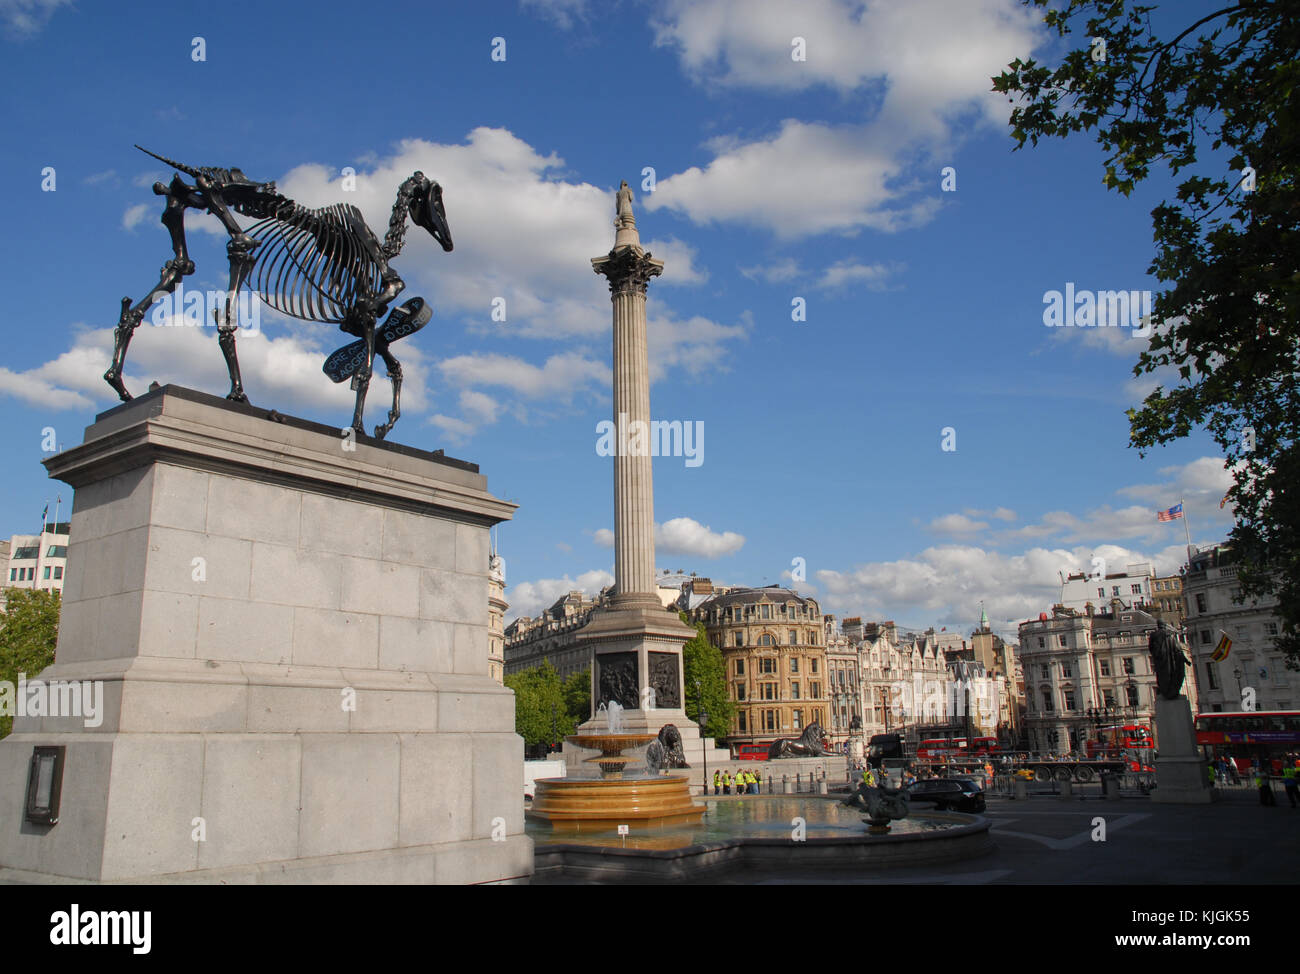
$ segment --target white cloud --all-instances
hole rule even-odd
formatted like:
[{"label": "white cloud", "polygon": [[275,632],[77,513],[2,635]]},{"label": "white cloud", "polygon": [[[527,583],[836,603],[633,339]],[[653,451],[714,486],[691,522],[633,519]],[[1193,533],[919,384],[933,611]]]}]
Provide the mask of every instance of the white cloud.
[{"label": "white cloud", "polygon": [[871,290],[884,290],[889,278],[901,270],[901,266],[896,264],[864,264],[851,259],[836,262],[826,269],[817,283],[818,287],[828,290],[844,288],[854,284],[860,284]]},{"label": "white cloud", "polygon": [[560,28],[567,29],[573,26],[574,22],[585,20],[588,15],[588,0],[520,0],[522,8],[526,10],[536,10],[555,22]]},{"label": "white cloud", "polygon": [[979,602],[983,601],[994,629],[1013,639],[1017,624],[1047,610],[1060,598],[1059,572],[1091,570],[1093,555],[1099,555],[1115,566],[1150,561],[1157,573],[1172,574],[1185,560],[1185,547],[1171,544],[1151,552],[1114,545],[1051,548],[1035,547],[1018,554],[1008,555],[971,545],[946,545],[928,548],[912,558],[860,564],[844,571],[822,570],[814,573],[824,592],[823,607],[840,615],[860,615],[868,619],[896,619],[900,625],[924,628],[930,625],[968,631],[979,621]]},{"label": "white cloud", "polygon": [[0,19],[8,36],[15,39],[25,39],[33,36],[42,31],[58,7],[71,6],[71,0],[0,0]]},{"label": "white cloud", "polygon": [[510,588],[506,595],[506,599],[510,606],[509,613],[511,619],[523,616],[533,617],[571,591],[581,590],[588,598],[596,596],[605,587],[614,584],[614,577],[609,571],[596,569],[585,572],[573,579],[566,574],[561,578],[540,579],[530,582],[522,582]]},{"label": "white cloud", "polygon": [[988,527],[988,523],[984,521],[976,521],[962,514],[952,513],[933,519],[928,526],[930,530],[939,534],[965,534],[980,531]]},{"label": "white cloud", "polygon": [[463,386],[480,385],[502,387],[529,398],[559,398],[568,401],[578,392],[609,388],[613,382],[609,366],[577,353],[551,355],[540,368],[517,357],[489,354],[463,355],[443,360],[438,366],[447,380]]},{"label": "white cloud", "polygon": [[783,283],[795,280],[804,274],[797,260],[789,257],[776,260],[769,265],[758,265],[740,268],[741,273],[746,277],[752,280],[770,283]]},{"label": "white cloud", "polygon": [[[866,227],[890,232],[928,221],[938,209],[939,167],[950,163],[954,145],[972,124],[1004,125],[1007,111],[1003,97],[992,92],[990,80],[1013,58],[1027,54],[1044,35],[1037,13],[1011,0],[914,0],[906,4],[864,3],[843,0],[670,0],[653,22],[657,43],[675,50],[685,73],[703,86],[785,92],[820,87],[859,97],[871,106],[872,116],[849,126],[787,118],[776,132],[754,140],[729,135],[712,141],[713,161],[661,180],[647,207],[671,207],[698,223],[734,222],[762,227],[784,239],[829,232],[850,233]],[[806,40],[806,60],[791,60],[794,37]]]},{"label": "white cloud", "polygon": [[[691,555],[703,558],[718,558],[733,554],[742,548],[746,540],[743,535],[728,531],[719,533],[689,517],[679,517],[655,525],[655,542],[657,554]],[[616,541],[613,531],[605,527],[594,531],[593,538],[598,545],[612,547]]]}]

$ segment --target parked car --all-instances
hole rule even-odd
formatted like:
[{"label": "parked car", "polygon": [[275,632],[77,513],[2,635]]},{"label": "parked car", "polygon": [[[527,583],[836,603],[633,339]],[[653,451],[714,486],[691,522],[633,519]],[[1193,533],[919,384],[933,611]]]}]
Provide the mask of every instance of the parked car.
[{"label": "parked car", "polygon": [[979,813],[986,810],[985,794],[973,780],[957,778],[934,778],[915,781],[907,789],[910,802],[934,802],[937,809]]}]

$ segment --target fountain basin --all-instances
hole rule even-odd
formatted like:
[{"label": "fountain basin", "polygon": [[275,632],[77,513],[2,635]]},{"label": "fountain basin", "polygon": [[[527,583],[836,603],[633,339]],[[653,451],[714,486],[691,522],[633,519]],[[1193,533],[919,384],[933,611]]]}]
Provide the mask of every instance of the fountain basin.
[{"label": "fountain basin", "polygon": [[537,780],[533,805],[525,812],[528,819],[549,824],[553,831],[576,832],[607,831],[625,823],[638,832],[698,823],[704,814],[705,806],[692,801],[688,777],[671,775],[643,778],[599,779],[546,778]]}]

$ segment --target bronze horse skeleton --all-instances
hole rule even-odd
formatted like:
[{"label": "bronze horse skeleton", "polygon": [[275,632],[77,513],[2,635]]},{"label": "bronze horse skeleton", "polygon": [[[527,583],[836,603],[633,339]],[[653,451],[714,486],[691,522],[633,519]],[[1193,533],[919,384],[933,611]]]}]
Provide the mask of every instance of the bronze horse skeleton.
[{"label": "bronze horse skeleton", "polygon": [[[185,243],[184,210],[204,210],[217,218],[228,232],[229,285],[223,314],[215,311],[218,339],[232,383],[227,399],[246,403],[235,347],[237,297],[245,284],[269,306],[293,318],[335,324],[360,340],[334,352],[324,369],[336,383],[351,376],[356,397],[352,428],[362,434],[364,405],[376,353],[384,359],[394,391],[387,422],[376,427],[374,436],[383,439],[400,415],[401,366],[389,348],[391,342],[420,328],[431,313],[421,298],[413,298],[394,311],[380,329],[375,324],[406,285],[388,263],[403,249],[407,218],[428,231],[447,253],[454,249],[438,184],[417,171],[400,185],[383,242],[375,237],[357,207],[347,204],[308,209],[277,193],[274,182],[257,183],[246,178],[240,169],[194,168],[140,149],[177,170],[170,184],[154,183],[153,193],[167,198],[161,220],[170,233],[174,257],[163,265],[158,283],[134,306],[129,296],[122,299],[112,364],[104,377],[124,401],[132,399],[122,380],[127,348],[146,311],[196,270]],[[245,231],[233,213],[256,220]],[[180,172],[193,178],[193,186],[183,181]]]}]

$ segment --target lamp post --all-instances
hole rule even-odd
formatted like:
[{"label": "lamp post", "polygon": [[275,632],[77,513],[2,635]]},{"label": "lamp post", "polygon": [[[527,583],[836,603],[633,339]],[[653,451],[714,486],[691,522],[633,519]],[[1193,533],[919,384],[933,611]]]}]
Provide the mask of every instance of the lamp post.
[{"label": "lamp post", "polygon": [[702,682],[698,678],[694,681],[697,692],[697,708],[699,720],[700,737],[703,759],[702,795],[708,796],[707,752],[708,748],[705,744],[705,739],[708,717],[703,708],[702,689]]}]

